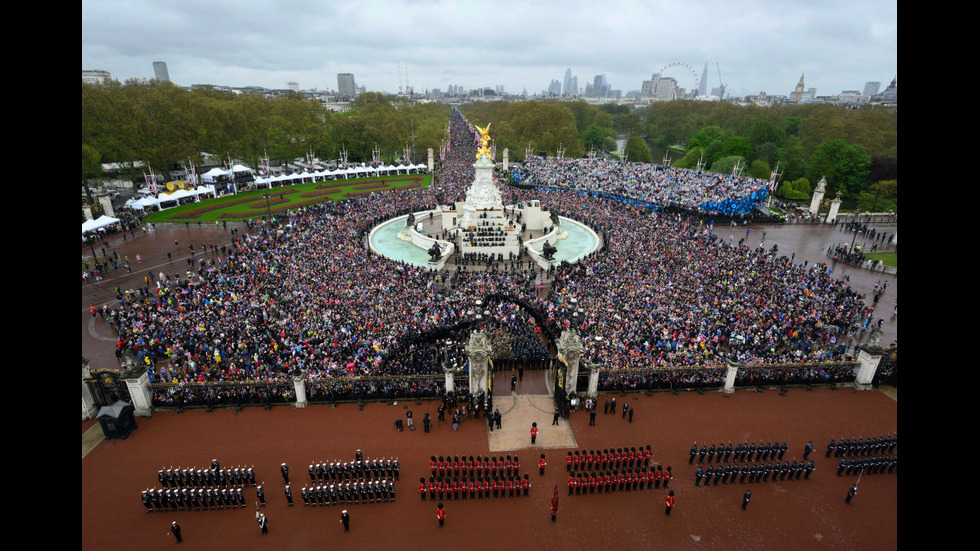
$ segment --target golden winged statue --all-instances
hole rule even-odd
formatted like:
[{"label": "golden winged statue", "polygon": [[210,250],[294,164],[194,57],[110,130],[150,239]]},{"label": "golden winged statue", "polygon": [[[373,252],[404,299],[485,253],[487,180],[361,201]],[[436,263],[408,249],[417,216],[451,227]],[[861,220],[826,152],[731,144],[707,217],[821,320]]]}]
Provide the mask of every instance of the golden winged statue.
[{"label": "golden winged statue", "polygon": [[492,160],[493,155],[490,146],[489,128],[491,123],[489,123],[484,127],[475,126],[480,135],[481,145],[477,152],[476,157],[478,159],[485,153],[489,161]]}]

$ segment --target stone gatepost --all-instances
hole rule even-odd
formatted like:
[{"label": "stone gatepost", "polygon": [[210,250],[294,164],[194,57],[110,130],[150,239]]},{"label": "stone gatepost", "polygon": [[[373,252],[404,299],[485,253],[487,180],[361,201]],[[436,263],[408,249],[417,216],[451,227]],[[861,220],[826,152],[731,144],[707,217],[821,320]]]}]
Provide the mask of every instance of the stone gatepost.
[{"label": "stone gatepost", "polygon": [[824,176],[822,177],[817,186],[812,197],[810,205],[808,209],[810,213],[815,214],[819,212],[819,208],[826,191],[827,182]]},{"label": "stone gatepost", "polygon": [[597,397],[598,391],[599,367],[595,365],[589,365],[589,376],[588,391],[587,396],[593,398]]},{"label": "stone gatepost", "polygon": [[304,375],[302,373],[293,376],[294,388],[296,395],[296,401],[295,408],[305,408],[308,404]]},{"label": "stone gatepost", "polygon": [[502,159],[503,159],[502,169],[506,172],[509,168],[509,150],[510,149],[506,148],[503,151],[503,155]]},{"label": "stone gatepost", "polygon": [[839,209],[841,204],[840,193],[838,192],[837,196],[831,202],[830,208],[827,216],[824,223],[833,224],[838,216]]},{"label": "stone gatepost", "polygon": [[83,212],[83,216],[84,216],[86,220],[93,220],[93,216],[91,208],[89,205],[83,205],[82,208]]},{"label": "stone gatepost", "polygon": [[474,395],[483,392],[488,392],[488,360],[492,352],[491,346],[486,336],[483,331],[478,329],[471,332],[469,343],[464,348],[468,356],[469,362],[469,392]]},{"label": "stone gatepost", "polygon": [[128,376],[124,374],[125,379],[135,411],[135,415],[149,418],[153,415],[152,398],[148,389],[149,380],[149,376],[145,371],[137,376]]},{"label": "stone gatepost", "polygon": [[98,409],[94,398],[87,382],[91,377],[90,368],[88,362],[82,364],[82,421],[95,419],[98,413]]},{"label": "stone gatepost", "polygon": [[876,373],[877,368],[885,352],[880,345],[881,329],[876,327],[873,332],[867,344],[858,347],[858,358],[859,365],[854,384],[855,389],[870,390],[872,381]]},{"label": "stone gatepost", "polygon": [[565,391],[567,395],[573,392],[578,393],[577,385],[579,366],[581,356],[584,348],[578,335],[573,329],[563,331],[556,344],[559,353],[564,359],[567,365],[565,385]]},{"label": "stone gatepost", "polygon": [[100,192],[100,193],[93,194],[95,198],[102,207],[104,212],[106,216],[114,217],[114,211],[112,207],[110,195],[104,192]]},{"label": "stone gatepost", "polygon": [[433,149],[428,147],[427,152],[427,169],[430,174],[434,171],[434,162]]},{"label": "stone gatepost", "polygon": [[739,367],[740,367],[738,363],[734,362],[731,358],[727,358],[726,361],[727,368],[726,369],[726,376],[723,391],[728,394],[734,393],[734,387]]},{"label": "stone gatepost", "polygon": [[449,369],[444,370],[445,376],[445,391],[446,393],[454,391],[454,377],[455,371]]}]

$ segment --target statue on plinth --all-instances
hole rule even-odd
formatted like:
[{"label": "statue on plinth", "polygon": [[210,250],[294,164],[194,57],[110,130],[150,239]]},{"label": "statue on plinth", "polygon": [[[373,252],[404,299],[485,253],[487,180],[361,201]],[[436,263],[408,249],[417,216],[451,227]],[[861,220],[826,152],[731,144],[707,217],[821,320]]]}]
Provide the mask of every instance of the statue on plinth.
[{"label": "statue on plinth", "polygon": [[490,146],[490,139],[488,134],[489,132],[490,124],[489,122],[485,128],[476,127],[480,135],[481,144],[476,155],[476,159],[479,160],[485,154],[488,160],[492,160],[493,155]]},{"label": "statue on plinth", "polygon": [[430,257],[429,262],[437,262],[442,255],[442,250],[437,242],[434,241],[431,247],[427,251]]},{"label": "statue on plinth", "polygon": [[406,228],[410,228],[414,227],[416,219],[415,218],[414,213],[409,213],[409,214],[406,220]]},{"label": "statue on plinth", "polygon": [[554,260],[554,255],[557,251],[556,247],[552,245],[546,240],[542,247],[542,255],[544,259],[550,261]]}]

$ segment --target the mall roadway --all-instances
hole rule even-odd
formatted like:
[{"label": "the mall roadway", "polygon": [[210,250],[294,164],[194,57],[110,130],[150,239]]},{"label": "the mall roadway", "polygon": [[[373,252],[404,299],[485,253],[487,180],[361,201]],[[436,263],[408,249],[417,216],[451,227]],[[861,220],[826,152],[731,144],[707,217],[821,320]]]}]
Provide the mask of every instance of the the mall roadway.
[{"label": "the mall roadway", "polygon": [[[106,304],[116,307],[115,288],[132,289],[145,285],[144,278],[149,273],[185,274],[189,268],[187,261],[190,257],[189,245],[194,244],[195,259],[201,258],[204,243],[218,247],[231,245],[232,230],[245,231],[243,224],[231,223],[226,226],[213,224],[182,224],[159,223],[146,225],[146,231],[137,230],[131,235],[116,234],[109,238],[108,254],[118,253],[121,267],[99,282],[82,283],[82,356],[89,359],[91,369],[118,369],[114,352],[116,339],[114,333],[101,318],[93,320],[89,306]],[[779,254],[789,256],[795,252],[795,262],[831,263],[826,253],[829,246],[852,242],[856,235],[825,224],[796,224],[732,226],[721,224],[711,230],[721,238],[735,242],[743,238],[753,248],[762,244],[768,249],[777,244]],[[867,296],[870,303],[875,283],[888,281],[888,288],[878,303],[875,319],[884,318],[882,344],[887,345],[897,340],[897,315],[893,313],[896,309],[898,290],[896,276],[838,263],[834,270],[836,277],[848,277],[851,287]],[[897,231],[897,223],[870,225],[890,235]],[[92,263],[92,248],[85,246],[81,250],[82,262]],[[856,242],[868,250],[871,244],[868,240],[859,237]],[[122,266],[127,255],[133,271],[128,274]],[[102,258],[101,246],[97,246],[94,252]],[[137,265],[136,254],[141,256],[142,262]],[[208,252],[204,257],[208,258],[213,255]]]}]

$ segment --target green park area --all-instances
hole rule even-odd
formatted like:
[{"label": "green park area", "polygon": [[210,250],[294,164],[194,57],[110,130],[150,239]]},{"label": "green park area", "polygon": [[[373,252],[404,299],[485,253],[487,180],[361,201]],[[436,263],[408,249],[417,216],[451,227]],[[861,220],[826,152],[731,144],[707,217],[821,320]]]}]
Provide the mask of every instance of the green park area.
[{"label": "green park area", "polygon": [[146,222],[237,221],[267,216],[275,216],[296,209],[327,201],[338,201],[357,196],[394,190],[403,191],[429,187],[432,175],[401,175],[399,176],[366,178],[350,180],[308,183],[261,189],[187,204],[149,214],[146,218]]},{"label": "green park area", "polygon": [[890,252],[886,253],[875,253],[865,254],[866,258],[873,260],[881,260],[884,265],[892,267],[897,268],[897,252]]}]

